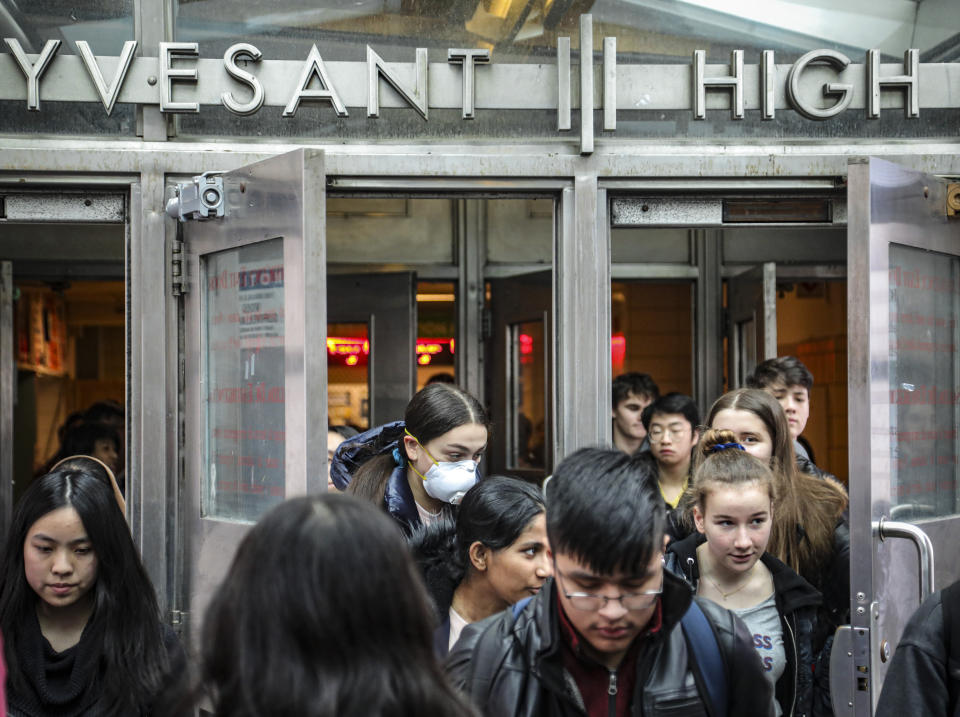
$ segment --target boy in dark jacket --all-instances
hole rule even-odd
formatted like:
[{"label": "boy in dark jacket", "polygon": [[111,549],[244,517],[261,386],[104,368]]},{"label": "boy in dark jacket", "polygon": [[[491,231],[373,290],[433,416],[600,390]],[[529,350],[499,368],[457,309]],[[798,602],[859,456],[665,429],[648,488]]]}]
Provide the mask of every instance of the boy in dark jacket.
[{"label": "boy in dark jacket", "polygon": [[[560,463],[547,487],[547,529],[555,575],[521,610],[511,609],[465,628],[446,663],[454,683],[463,689],[488,717],[595,715],[639,716],[672,713],[688,715],[726,714],[764,717],[774,713],[771,685],[763,678],[760,662],[745,626],[730,612],[707,601],[696,600],[719,647],[722,671],[715,673],[698,663],[681,623],[695,597],[685,581],[663,570],[665,510],[650,463],[610,450],[589,448],[578,451]],[[717,694],[726,694],[726,706],[712,704]],[[716,679],[726,680],[725,689],[717,690]]]}]

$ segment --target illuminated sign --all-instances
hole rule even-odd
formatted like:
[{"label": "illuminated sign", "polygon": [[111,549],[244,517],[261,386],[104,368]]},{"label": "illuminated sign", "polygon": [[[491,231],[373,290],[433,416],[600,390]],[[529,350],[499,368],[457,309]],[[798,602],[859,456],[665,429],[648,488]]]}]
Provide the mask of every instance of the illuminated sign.
[{"label": "illuminated sign", "polygon": [[[370,352],[370,340],[365,337],[328,337],[327,342],[328,365],[363,366],[368,364]],[[452,364],[452,359],[455,349],[455,338],[418,338],[416,344],[416,355],[415,359],[420,366],[427,366],[433,363]]]}]

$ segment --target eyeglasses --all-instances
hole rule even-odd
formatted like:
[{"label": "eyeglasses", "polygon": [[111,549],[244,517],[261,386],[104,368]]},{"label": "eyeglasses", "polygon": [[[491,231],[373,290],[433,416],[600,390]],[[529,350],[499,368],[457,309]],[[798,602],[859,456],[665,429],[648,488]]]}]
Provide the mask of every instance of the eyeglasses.
[{"label": "eyeglasses", "polygon": [[582,592],[568,593],[560,580],[563,576],[554,563],[554,572],[557,577],[560,589],[573,607],[579,610],[595,612],[604,608],[611,601],[619,601],[623,609],[631,611],[644,610],[653,606],[663,590],[663,572],[660,573],[660,586],[658,590],[623,594],[613,597]]},{"label": "eyeglasses", "polygon": [[688,427],[680,426],[664,428],[659,426],[655,426],[648,431],[648,435],[651,443],[658,443],[669,434],[675,438],[680,438],[688,432]]}]

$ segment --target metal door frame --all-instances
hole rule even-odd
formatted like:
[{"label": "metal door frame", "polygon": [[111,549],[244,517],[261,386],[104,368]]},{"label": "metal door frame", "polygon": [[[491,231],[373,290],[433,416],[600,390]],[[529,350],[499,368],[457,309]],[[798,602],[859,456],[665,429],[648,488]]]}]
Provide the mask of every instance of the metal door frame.
[{"label": "metal door frame", "polygon": [[[851,618],[853,653],[849,671],[866,667],[869,682],[868,699],[857,699],[859,691],[851,691],[852,713],[864,717],[873,714],[873,703],[880,694],[881,651],[875,643],[881,635],[875,635],[880,615],[874,588],[876,544],[880,539],[876,523],[884,517],[888,507],[874,500],[874,496],[886,492],[890,485],[890,416],[888,404],[882,404],[880,412],[871,399],[872,391],[889,392],[889,311],[885,309],[873,317],[875,323],[871,325],[870,303],[889,306],[888,279],[890,241],[885,236],[871,237],[871,194],[870,167],[871,158],[851,159],[849,169],[851,193],[848,239],[848,322],[850,326],[870,327],[867,341],[848,340],[848,416],[850,481],[850,546],[871,545],[870,559],[851,560]],[[897,239],[897,244],[959,257],[957,249],[938,235],[919,243],[904,231]],[[922,521],[918,524],[929,537],[942,539],[950,522],[956,524],[956,515]],[[869,480],[853,481],[853,475],[869,476]],[[930,190],[935,198],[941,192],[937,186]],[[875,455],[887,457],[874,460]]]},{"label": "metal door frame", "polygon": [[[205,378],[206,340],[202,325],[207,298],[202,285],[201,256],[282,238],[284,277],[284,327],[285,347],[293,346],[285,352],[284,396],[285,434],[285,498],[325,490],[326,441],[312,440],[308,437],[324,435],[327,422],[327,401],[313,401],[308,397],[326,394],[326,310],[324,226],[326,222],[325,189],[322,152],[304,148],[298,156],[267,158],[296,164],[302,175],[299,191],[316,199],[309,203],[303,201],[302,222],[290,221],[303,235],[264,234],[260,228],[242,228],[239,242],[234,236],[196,239],[181,247],[186,296],[183,305],[182,381],[184,442],[181,447],[184,466],[178,496],[178,550],[170,566],[174,573],[174,617],[188,625],[201,623],[195,613],[202,606],[194,603],[195,588],[191,583],[195,564],[202,557],[196,539],[223,549],[220,559],[235,548],[250,526],[243,520],[225,520],[202,516],[202,487],[205,475],[204,456],[205,444],[200,435],[205,427],[208,407],[201,394]],[[257,181],[256,171],[263,171],[268,182],[276,172],[290,167],[260,167],[256,163],[237,168],[237,172],[250,169],[252,185]],[[318,340],[323,351],[303,351],[309,342]],[[288,290],[303,296],[303,302],[289,301]],[[300,451],[294,442],[299,434],[304,437]],[[246,191],[246,182],[238,179],[241,194]],[[228,198],[232,189],[224,183],[224,193]],[[196,639],[200,633],[190,628],[191,638]],[[256,187],[251,186],[251,201],[255,200]],[[225,217],[221,221],[230,221],[229,206]],[[188,470],[194,477],[187,481]],[[227,565],[217,565],[225,572]]]}]

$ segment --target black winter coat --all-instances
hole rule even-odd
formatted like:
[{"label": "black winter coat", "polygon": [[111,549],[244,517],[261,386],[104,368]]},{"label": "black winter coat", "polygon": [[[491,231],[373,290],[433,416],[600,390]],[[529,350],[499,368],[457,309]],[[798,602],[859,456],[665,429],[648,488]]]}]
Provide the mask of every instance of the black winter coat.
[{"label": "black winter coat", "polygon": [[[575,681],[563,666],[556,586],[551,578],[515,619],[510,609],[466,627],[447,659],[447,671],[455,685],[472,697],[476,706],[489,717],[582,717],[586,714]],[[660,631],[643,639],[638,657],[636,685],[630,708],[631,717],[654,717],[665,714],[680,717],[706,717],[707,711],[688,659],[687,641],[679,623],[694,597],[690,587],[680,578],[665,571],[662,601],[664,618]],[[718,638],[728,680],[728,715],[761,717],[773,715],[772,689],[763,677],[759,658],[743,623],[734,614],[707,601],[697,600]]]},{"label": "black winter coat", "polygon": [[939,590],[929,597],[911,617],[900,640],[885,678],[876,711],[876,717],[903,717],[909,715],[921,715],[928,717],[960,717],[960,705],[950,713],[949,690],[951,674],[958,666],[950,664],[949,635],[945,634],[942,600],[943,592]]},{"label": "black winter coat", "polygon": [[[807,717],[812,714],[814,664],[816,659],[813,644],[816,631],[817,609],[823,600],[821,594],[806,581],[778,559],[765,552],[760,559],[772,575],[776,604],[781,620],[787,664],[783,674],[776,684],[776,698],[785,717]],[[686,579],[693,589],[697,590],[700,576],[696,550],[706,539],[698,533],[667,547],[666,568]]]}]

